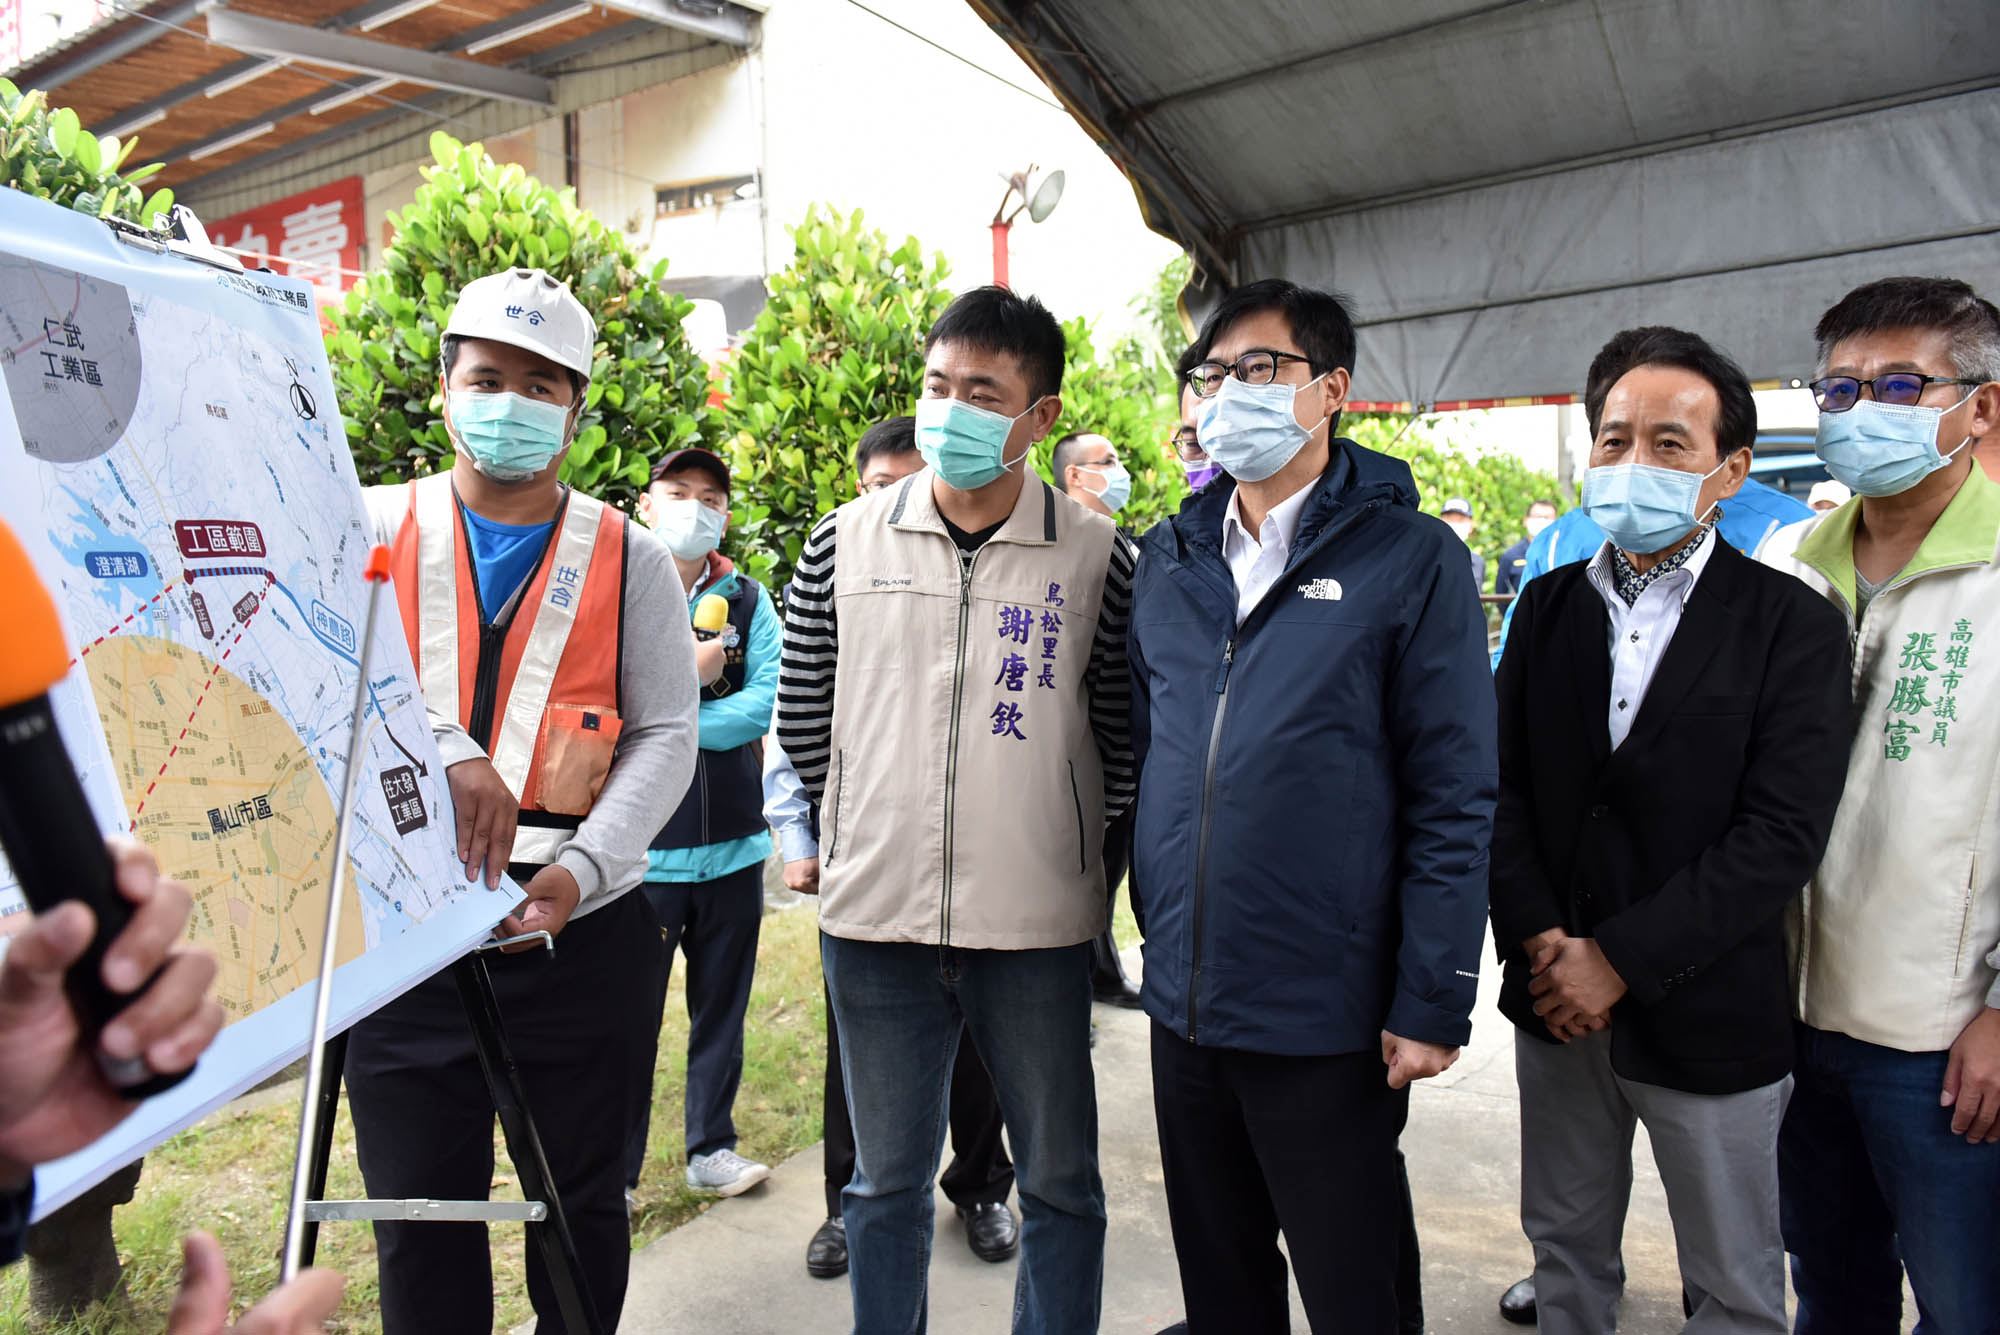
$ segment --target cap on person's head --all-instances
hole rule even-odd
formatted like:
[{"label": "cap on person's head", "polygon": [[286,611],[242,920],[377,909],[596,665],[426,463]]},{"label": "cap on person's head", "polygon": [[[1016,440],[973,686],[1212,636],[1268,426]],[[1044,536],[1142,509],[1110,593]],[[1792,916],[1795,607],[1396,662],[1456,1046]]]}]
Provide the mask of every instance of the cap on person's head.
[{"label": "cap on person's head", "polygon": [[675,472],[698,470],[706,474],[727,493],[731,491],[731,478],[727,465],[714,453],[702,448],[685,448],[668,453],[653,467],[652,482],[659,482]]},{"label": "cap on person's head", "polygon": [[472,280],[461,290],[443,334],[449,337],[472,338],[504,343],[535,353],[589,380],[597,331],[593,318],[565,284],[542,269],[514,268]]},{"label": "cap on person's head", "polygon": [[1816,508],[1823,502],[1827,502],[1836,508],[1845,504],[1852,498],[1852,492],[1846,485],[1836,480],[1828,479],[1814,484],[1809,491],[1807,503],[1809,507]]},{"label": "cap on person's head", "polygon": [[1473,512],[1470,502],[1463,498],[1454,497],[1445,501],[1440,515],[1461,514],[1469,518],[1473,517]]}]

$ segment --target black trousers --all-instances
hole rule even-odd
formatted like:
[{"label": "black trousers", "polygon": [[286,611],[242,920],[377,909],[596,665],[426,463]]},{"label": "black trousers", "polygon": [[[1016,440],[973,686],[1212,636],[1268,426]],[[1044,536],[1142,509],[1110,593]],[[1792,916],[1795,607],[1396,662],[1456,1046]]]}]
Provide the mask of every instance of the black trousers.
[{"label": "black trousers", "polygon": [[1406,1237],[1415,1238],[1396,1144],[1407,1116],[1408,1090],[1389,1090],[1379,1055],[1371,1052],[1330,1057],[1291,1057],[1200,1047],[1154,1023],[1152,1046],[1155,1105],[1170,1217],[1191,1335],[1282,1335],[1289,1330],[1287,1266],[1277,1244],[1282,1231],[1310,1324],[1316,1332],[1393,1335],[1401,1325],[1398,1291]]},{"label": "black trousers", "polygon": [[[949,1201],[961,1207],[1004,1202],[1012,1191],[1016,1174],[1002,1137],[1003,1122],[993,1081],[969,1034],[962,1030],[952,1075],[947,1107],[954,1158],[938,1180]],[[827,1049],[824,1083],[824,1175],[828,1217],[841,1216],[841,1191],[853,1178],[856,1155],[854,1134],[842,1075],[840,1041],[830,996],[826,1003]]]},{"label": "black trousers", "polygon": [[[1134,812],[1130,809],[1108,824],[1103,850],[1107,905],[1115,912],[1117,893],[1128,872],[1134,817]],[[1092,979],[1094,987],[1116,987],[1125,983],[1126,979],[1111,923],[1107,921],[1106,929],[1092,942]]]},{"label": "black trousers", "polygon": [[684,1103],[685,1151],[690,1157],[736,1147],[733,1105],[742,1075],[745,1019],[754,977],[763,906],[763,864],[759,862],[711,881],[682,883],[646,883],[639,888],[658,923],[661,947],[653,977],[650,1033],[626,1156],[627,1185],[636,1187],[645,1159],[652,1109],[652,1077],[675,954],[684,953],[687,960],[686,993],[689,1027]]},{"label": "black trousers", "polygon": [[[600,1320],[607,1331],[617,1326],[627,1282],[630,1242],[623,1197],[623,1159],[659,937],[642,899],[629,893],[565,927],[552,955],[542,951],[487,957],[506,1033]],[[495,1113],[451,973],[446,969],[351,1030],[346,1070],[360,1166],[371,1198],[484,1199],[492,1181]],[[484,1335],[493,1328],[493,1272],[485,1224],[380,1221],[375,1224],[384,1335]],[[565,1332],[539,1252],[524,1241],[529,1290],[541,1335]]]}]

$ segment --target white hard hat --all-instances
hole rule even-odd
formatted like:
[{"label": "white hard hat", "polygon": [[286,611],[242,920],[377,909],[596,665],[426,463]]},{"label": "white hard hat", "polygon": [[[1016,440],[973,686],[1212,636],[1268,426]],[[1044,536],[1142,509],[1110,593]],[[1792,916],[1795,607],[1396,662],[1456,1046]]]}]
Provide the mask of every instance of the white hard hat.
[{"label": "white hard hat", "polygon": [[515,268],[470,281],[461,291],[446,328],[445,335],[496,341],[534,352],[589,379],[597,330],[593,318],[565,284],[542,269]]},{"label": "white hard hat", "polygon": [[1823,501],[1831,501],[1836,507],[1844,505],[1851,499],[1852,493],[1848,487],[1835,480],[1823,480],[1814,484],[1810,490],[1807,502],[1809,506],[1816,506]]}]

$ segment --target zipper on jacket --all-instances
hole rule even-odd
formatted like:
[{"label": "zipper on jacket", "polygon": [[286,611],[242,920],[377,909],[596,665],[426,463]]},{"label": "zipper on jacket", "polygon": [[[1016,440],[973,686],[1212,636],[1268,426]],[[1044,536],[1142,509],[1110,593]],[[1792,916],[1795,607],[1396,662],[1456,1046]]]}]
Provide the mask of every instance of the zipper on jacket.
[{"label": "zipper on jacket", "polygon": [[842,817],[842,803],[844,795],[844,750],[836,751],[835,775],[832,801],[830,807],[832,819],[832,841],[825,859],[825,865],[830,867],[837,857],[844,828]]},{"label": "zipper on jacket", "polygon": [[701,818],[701,836],[703,847],[712,842],[710,832],[710,804],[706,758],[697,751],[697,769]]},{"label": "zipper on jacket", "polygon": [[1212,797],[1228,695],[1229,680],[1237,640],[1233,636],[1226,644],[1215,684],[1216,702],[1204,768],[1194,879],[1191,969],[1188,1000],[1188,1042],[1196,1042],[1198,1027],[1198,995],[1202,966],[1202,934],[1208,853],[1212,822]]},{"label": "zipper on jacket", "polygon": [[948,734],[947,767],[944,800],[942,890],[939,947],[949,947],[953,881],[956,766],[960,734],[965,658],[969,620],[972,574],[983,546],[968,557],[959,552],[961,571],[952,694],[952,708]]},{"label": "zipper on jacket", "polygon": [[1087,841],[1085,833],[1084,818],[1073,760],[1069,765],[1069,775],[1076,818],[1079,854],[1079,873],[1087,873]]},{"label": "zipper on jacket", "polygon": [[1348,514],[1336,517],[1307,547],[1291,554],[1277,581],[1268,588],[1227,639],[1213,689],[1217,697],[1204,765],[1194,875],[1191,969],[1188,993],[1188,1042],[1198,1041],[1198,995],[1202,966],[1202,944],[1207,865],[1212,822],[1213,793],[1234,654],[1247,626],[1304,564],[1318,554],[1336,536],[1375,513],[1385,504],[1378,500],[1365,503]]},{"label": "zipper on jacket", "polygon": [[478,654],[472,705],[468,720],[468,733],[490,757],[493,747],[494,713],[506,627],[487,624],[480,626]]}]

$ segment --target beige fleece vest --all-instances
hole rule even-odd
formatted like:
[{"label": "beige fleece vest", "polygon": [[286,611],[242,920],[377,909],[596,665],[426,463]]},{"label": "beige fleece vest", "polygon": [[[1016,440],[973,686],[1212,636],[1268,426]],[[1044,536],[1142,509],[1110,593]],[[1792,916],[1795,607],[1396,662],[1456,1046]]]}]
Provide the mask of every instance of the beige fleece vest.
[{"label": "beige fleece vest", "polygon": [[934,503],[930,470],[857,500],[838,511],[834,598],[839,643],[830,765],[821,812],[821,925],[831,935],[853,939],[952,945],[976,949],[1027,949],[1073,945],[1096,937],[1107,921],[1102,868],[1103,778],[1085,684],[1115,532],[1110,521],[1086,511],[1029,473],[1012,514],[966,569]]}]

